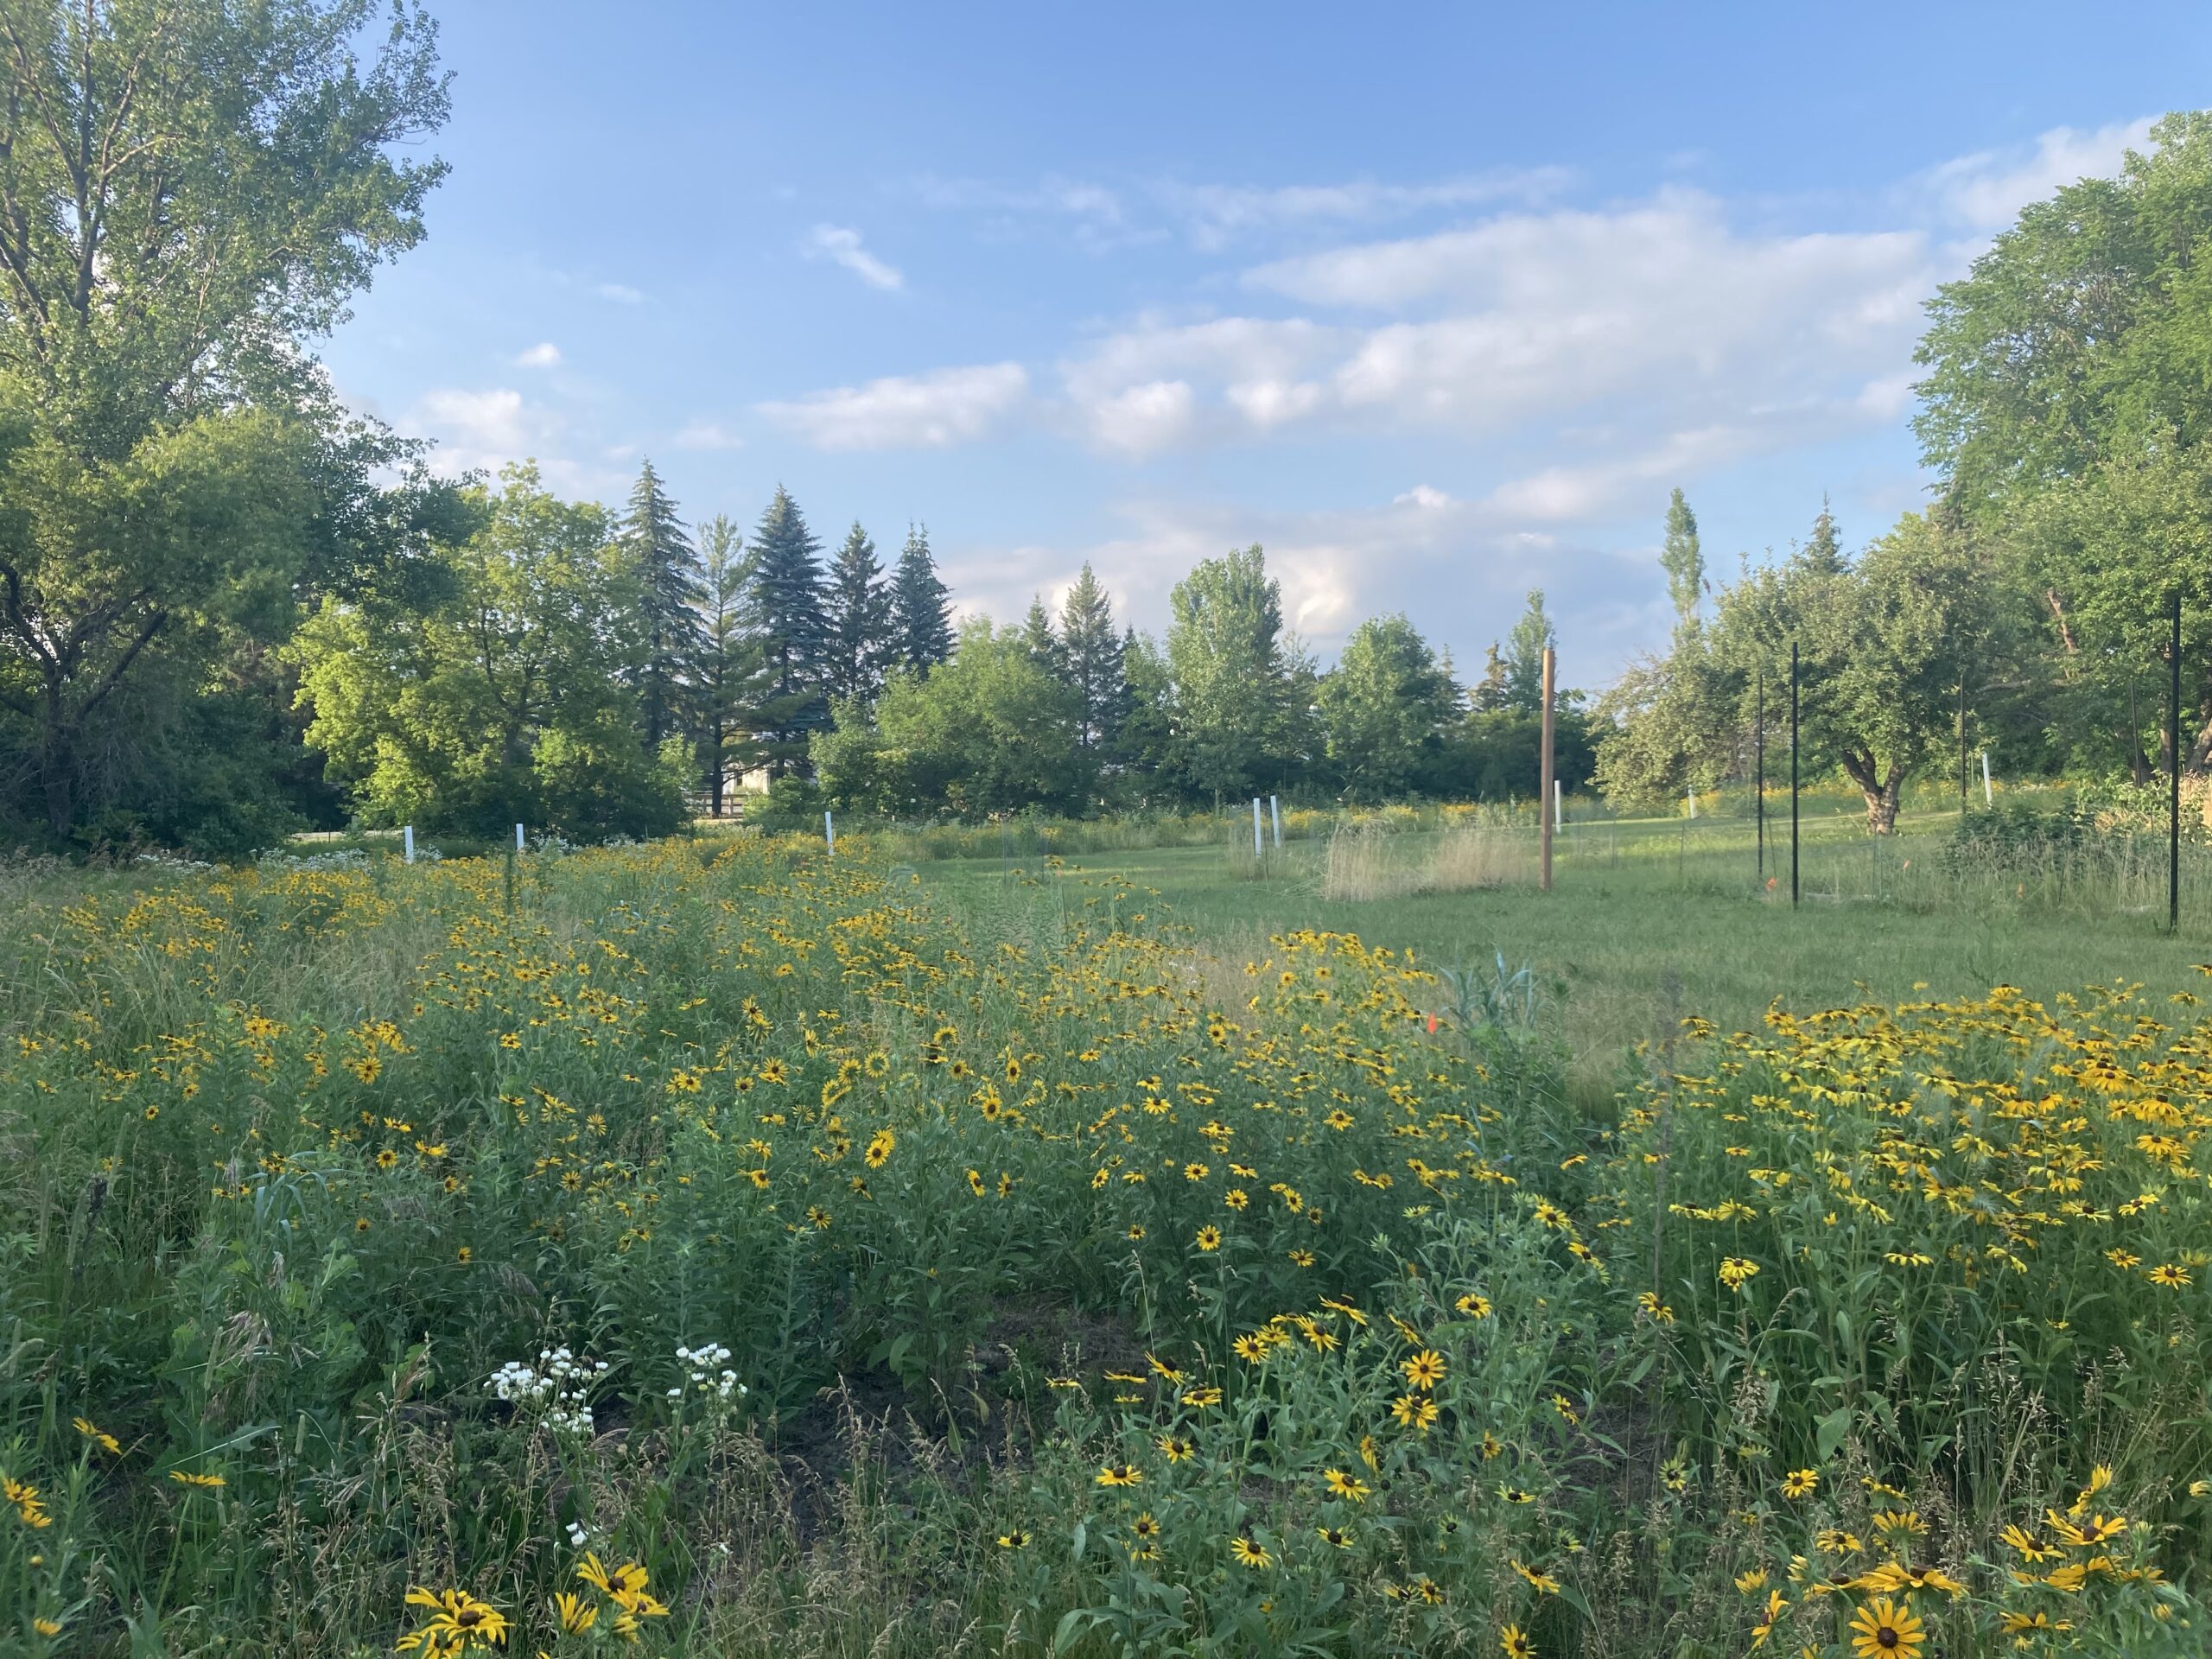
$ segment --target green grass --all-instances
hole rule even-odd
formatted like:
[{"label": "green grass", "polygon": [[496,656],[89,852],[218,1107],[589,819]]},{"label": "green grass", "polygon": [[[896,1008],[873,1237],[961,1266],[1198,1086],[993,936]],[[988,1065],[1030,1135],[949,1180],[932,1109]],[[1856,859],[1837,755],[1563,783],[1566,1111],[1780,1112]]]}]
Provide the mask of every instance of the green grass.
[{"label": "green grass", "polygon": [[[2185,849],[2183,928],[2166,931],[2162,848],[2139,849],[2152,868],[2062,884],[2044,869],[1940,868],[1956,815],[1930,815],[1890,840],[1875,842],[1853,818],[1833,810],[1803,824],[1798,906],[1789,903],[1788,821],[1769,824],[1768,889],[1758,880],[1755,828],[1738,818],[1624,821],[1569,826],[1558,842],[1553,892],[1526,885],[1361,901],[1332,900],[1322,893],[1325,842],[1292,844],[1256,865],[1246,842],[1205,849],[1163,849],[1071,859],[1070,866],[1156,890],[1178,919],[1224,952],[1264,951],[1268,936],[1300,927],[1357,933],[1369,943],[1414,950],[1429,965],[1528,963],[1534,967],[1580,1068],[1610,1074],[1624,1051],[1685,1014],[1699,1014],[1730,1029],[1754,1027],[1777,996],[1796,1009],[1974,995],[2005,982],[2042,997],[2123,979],[2160,996],[2202,983],[2192,965],[2212,955],[2212,864],[2199,848]],[[953,894],[969,894],[1025,864],[1021,859],[947,861],[921,867],[925,880]]]}]

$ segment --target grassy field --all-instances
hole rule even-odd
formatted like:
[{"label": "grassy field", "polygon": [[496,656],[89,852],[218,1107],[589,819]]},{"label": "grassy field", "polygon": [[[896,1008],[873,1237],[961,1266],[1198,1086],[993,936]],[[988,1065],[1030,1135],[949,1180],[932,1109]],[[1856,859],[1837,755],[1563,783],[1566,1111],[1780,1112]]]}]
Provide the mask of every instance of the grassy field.
[{"label": "grassy field", "polygon": [[1083,830],[1098,849],[1063,859],[958,857],[913,832],[818,842],[735,836],[404,866],[389,855],[271,861],[252,868],[10,867],[0,887],[0,1654],[718,1654],[722,1656],[1643,1654],[2199,1653],[2212,1517],[2212,1356],[2203,1133],[2212,1123],[2212,1025],[2198,1021],[2190,941],[2158,933],[2141,850],[1956,855],[1940,823],[1872,849],[1843,821],[1818,827],[1797,912],[1753,881],[1743,824],[1605,823],[1568,836],[1553,894],[1529,891],[1527,838],[1495,817],[1398,814],[1252,858],[1141,824]]},{"label": "grassy field", "polygon": [[[1500,886],[1352,899],[1328,896],[1326,840],[1302,839],[1255,861],[1247,837],[1210,847],[1071,855],[1068,866],[1157,893],[1173,917],[1218,951],[1264,954],[1268,936],[1304,927],[1353,932],[1370,942],[1414,950],[1430,967],[1532,967],[1550,1021],[1574,1053],[1578,1074],[1611,1081],[1624,1052],[1694,1013],[1730,1029],[1754,1028],[1777,997],[1797,1010],[1974,995],[2007,982],[2044,997],[2126,982],[2160,996],[2203,985],[2194,964],[2212,959],[2212,859],[2187,848],[2182,930],[2167,931],[2162,846],[2076,877],[2048,866],[1944,868],[1956,814],[1924,814],[1891,842],[1872,842],[1856,818],[1832,810],[1802,826],[1800,905],[1789,904],[1788,823],[1770,825],[1766,885],[1759,879],[1755,827],[1738,817],[1571,823],[1556,843],[1554,891],[1537,890],[1532,836],[1518,835]],[[918,865],[926,881],[964,902],[1038,861],[1007,856]],[[1442,832],[1416,830],[1395,841],[1408,866],[1431,855]]]}]

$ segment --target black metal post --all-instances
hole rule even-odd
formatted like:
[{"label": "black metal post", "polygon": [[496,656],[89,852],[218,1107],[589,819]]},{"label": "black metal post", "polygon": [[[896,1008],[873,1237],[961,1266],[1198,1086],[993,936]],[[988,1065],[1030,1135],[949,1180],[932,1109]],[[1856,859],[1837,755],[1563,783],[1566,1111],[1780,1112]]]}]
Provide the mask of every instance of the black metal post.
[{"label": "black metal post", "polygon": [[2168,747],[2170,757],[2169,893],[2169,931],[2178,931],[2180,782],[2183,763],[2180,742],[2181,647],[2182,600],[2178,588],[2171,595],[2170,696],[2168,716]]},{"label": "black metal post", "polygon": [[1757,671],[1757,710],[1755,724],[1755,814],[1757,827],[1757,860],[1758,879],[1762,889],[1764,884],[1765,820],[1764,797],[1764,670],[1762,664]]},{"label": "black metal post", "polygon": [[1799,794],[1800,779],[1799,747],[1799,646],[1793,640],[1791,659],[1790,702],[1790,862],[1792,907],[1799,904],[1800,890],[1799,837],[1800,834]]}]

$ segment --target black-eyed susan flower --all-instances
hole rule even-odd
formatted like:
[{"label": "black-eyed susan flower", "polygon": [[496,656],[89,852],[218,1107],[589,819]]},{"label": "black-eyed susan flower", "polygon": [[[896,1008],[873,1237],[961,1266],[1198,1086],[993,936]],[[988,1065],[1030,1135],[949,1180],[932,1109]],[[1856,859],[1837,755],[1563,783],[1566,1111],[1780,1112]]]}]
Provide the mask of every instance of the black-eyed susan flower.
[{"label": "black-eyed susan flower", "polygon": [[1891,1656],[1910,1656],[1927,1640],[1924,1630],[1917,1616],[1907,1606],[1900,1606],[1886,1595],[1860,1607],[1849,1624],[1853,1652],[1859,1659],[1891,1659]]}]

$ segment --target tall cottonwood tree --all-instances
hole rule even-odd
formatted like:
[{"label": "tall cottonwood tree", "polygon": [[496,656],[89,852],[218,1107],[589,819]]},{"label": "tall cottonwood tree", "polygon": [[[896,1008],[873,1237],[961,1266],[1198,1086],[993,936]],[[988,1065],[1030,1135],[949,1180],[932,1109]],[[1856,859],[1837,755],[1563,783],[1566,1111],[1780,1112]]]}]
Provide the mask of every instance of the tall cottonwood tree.
[{"label": "tall cottonwood tree", "polygon": [[378,39],[371,0],[86,2],[0,7],[0,810],[62,842],[132,777],[174,763],[173,732],[217,657],[238,642],[279,640],[292,625],[332,484],[393,457],[389,443],[340,417],[306,345],[339,321],[377,265],[420,240],[423,202],[445,168],[401,149],[444,122],[448,102],[428,19],[399,10]]},{"label": "tall cottonwood tree", "polygon": [[1697,624],[1705,582],[1705,569],[1696,518],[1681,487],[1672,491],[1665,524],[1661,563],[1667,575],[1669,596],[1676,614],[1675,627],[1678,638],[1694,629]]},{"label": "tall cottonwood tree", "polygon": [[1350,635],[1335,669],[1319,683],[1319,702],[1327,759],[1345,800],[1374,802],[1401,797],[1414,790],[1424,762],[1459,709],[1459,690],[1427,643],[1402,613],[1365,620]]},{"label": "tall cottonwood tree", "polygon": [[1262,550],[1257,543],[1199,563],[1173,591],[1166,658],[1173,679],[1177,720],[1188,774],[1195,787],[1216,798],[1242,796],[1279,771],[1287,688],[1279,584],[1268,575]]}]

